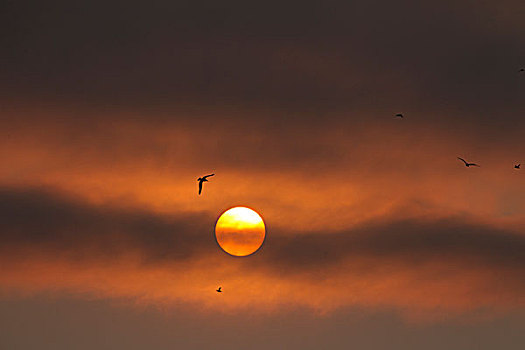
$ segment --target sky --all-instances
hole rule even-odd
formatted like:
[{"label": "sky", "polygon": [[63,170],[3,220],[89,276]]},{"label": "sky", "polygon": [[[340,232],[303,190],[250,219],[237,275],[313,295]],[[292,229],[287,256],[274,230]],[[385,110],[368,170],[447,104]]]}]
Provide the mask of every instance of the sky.
[{"label": "sky", "polygon": [[[171,349],[175,348],[332,349],[520,349],[525,341],[525,104],[525,24],[525,4],[519,0],[453,1],[276,1],[254,2],[228,1],[72,1],[23,2],[4,1],[0,6],[0,235],[0,347],[12,349]],[[243,258],[226,255],[215,242],[214,227],[220,213],[236,205],[252,207],[265,219],[266,242],[255,254]],[[215,172],[199,197],[197,177]],[[457,156],[481,166],[466,168]]]}]

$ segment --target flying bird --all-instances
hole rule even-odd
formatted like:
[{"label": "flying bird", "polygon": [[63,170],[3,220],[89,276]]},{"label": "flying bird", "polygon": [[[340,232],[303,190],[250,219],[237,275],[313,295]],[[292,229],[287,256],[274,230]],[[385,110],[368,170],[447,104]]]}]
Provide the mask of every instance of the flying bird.
[{"label": "flying bird", "polygon": [[522,164],[518,164],[513,167],[516,169],[520,169],[520,165]]},{"label": "flying bird", "polygon": [[216,292],[221,293],[222,292],[221,288],[223,287],[219,287],[216,291]]},{"label": "flying bird", "polygon": [[399,113],[395,115],[395,117],[404,118],[403,114],[401,113]]},{"label": "flying bird", "polygon": [[202,190],[203,182],[208,182],[207,178],[216,175],[214,174],[209,174],[211,175],[202,176],[204,177],[200,177],[196,180],[199,182],[199,195],[201,194]]},{"label": "flying bird", "polygon": [[478,164],[474,163],[469,163],[462,158],[458,157],[456,157],[464,163],[466,167],[474,166],[481,167]]}]

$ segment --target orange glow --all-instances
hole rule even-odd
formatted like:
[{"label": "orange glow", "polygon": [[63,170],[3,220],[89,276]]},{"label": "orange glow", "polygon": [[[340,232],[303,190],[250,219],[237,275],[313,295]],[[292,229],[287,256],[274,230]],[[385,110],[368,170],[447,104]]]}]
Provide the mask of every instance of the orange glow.
[{"label": "orange glow", "polygon": [[[11,127],[13,137],[0,139],[0,157],[7,166],[0,168],[0,185],[5,189],[28,194],[43,188],[48,195],[97,213],[128,211],[158,218],[162,222],[195,214],[211,219],[205,225],[210,228],[218,212],[234,203],[256,206],[272,224],[276,241],[304,234],[330,234],[346,230],[364,235],[373,233],[372,221],[384,225],[403,221],[430,222],[459,217],[480,227],[486,225],[495,237],[506,229],[523,234],[525,211],[523,171],[511,168],[520,155],[512,141],[482,147],[456,130],[444,130],[422,124],[401,130],[374,124],[358,129],[327,127],[303,142],[314,146],[305,150],[320,158],[298,157],[303,149],[277,134],[271,141],[277,151],[259,152],[262,141],[227,128],[208,130],[178,124],[144,125],[119,115],[119,121],[99,124],[95,131],[86,132],[77,126],[35,118],[30,125],[22,124]],[[115,255],[110,265],[103,246],[94,226],[88,226],[84,236],[70,240],[75,244],[64,252],[56,253],[54,241],[22,248],[7,241],[0,245],[0,293],[78,293],[79,297],[130,299],[158,304],[195,305],[204,310],[234,310],[281,311],[283,305],[306,307],[323,313],[354,306],[369,308],[396,308],[404,314],[427,316],[487,308],[490,313],[525,307],[522,265],[501,265],[489,259],[480,265],[469,257],[456,256],[453,264],[432,250],[414,256],[412,251],[397,251],[392,255],[357,250],[333,264],[298,266],[304,254],[298,249],[292,256],[269,241],[264,253],[248,259],[234,259],[216,249],[217,256],[200,248],[214,244],[204,237],[187,258],[178,261],[176,254],[164,262],[165,251],[136,246],[124,231],[115,246],[133,257]],[[252,246],[232,240],[236,226],[219,218],[216,229],[216,241],[229,255],[244,256],[257,251],[265,238],[265,224],[257,214],[260,224]],[[210,168],[221,176],[204,196],[197,196],[194,180]],[[456,158],[459,151],[482,165],[481,169],[466,169]],[[218,305],[210,296],[220,284],[225,290]],[[330,145],[326,152],[316,153],[316,146]],[[69,255],[88,260],[72,264]],[[421,159],[432,159],[432,166],[422,166]],[[254,223],[241,215],[241,222]],[[277,258],[273,265],[267,260]],[[283,152],[290,147],[293,153]]]},{"label": "orange glow", "polygon": [[265,226],[263,220],[259,214],[253,210],[245,207],[234,207],[223,213],[217,221],[215,230],[217,242],[222,249],[229,254],[236,256],[246,256],[252,254],[258,250],[263,243],[265,238]]}]

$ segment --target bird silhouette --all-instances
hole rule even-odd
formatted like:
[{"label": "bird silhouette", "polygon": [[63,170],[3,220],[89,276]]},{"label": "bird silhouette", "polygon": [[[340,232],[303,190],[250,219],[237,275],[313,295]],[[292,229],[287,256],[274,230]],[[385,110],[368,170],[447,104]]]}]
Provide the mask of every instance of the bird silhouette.
[{"label": "bird silhouette", "polygon": [[221,288],[223,287],[219,287],[216,291],[216,292],[221,293],[222,292]]},{"label": "bird silhouette", "polygon": [[201,194],[202,190],[203,182],[208,182],[207,178],[216,175],[214,174],[209,174],[211,175],[202,176],[204,177],[200,177],[196,180],[199,182],[199,195]]},{"label": "bird silhouette", "polygon": [[399,113],[395,115],[395,117],[404,118],[404,115],[401,113]]},{"label": "bird silhouette", "polygon": [[525,68],[522,68],[518,71],[521,73],[525,72]]},{"label": "bird silhouette", "polygon": [[513,167],[516,169],[520,169],[520,165],[522,164],[518,164]]},{"label": "bird silhouette", "polygon": [[466,167],[474,166],[481,167],[478,164],[474,163],[469,163],[462,158],[458,157],[456,157],[464,163]]}]

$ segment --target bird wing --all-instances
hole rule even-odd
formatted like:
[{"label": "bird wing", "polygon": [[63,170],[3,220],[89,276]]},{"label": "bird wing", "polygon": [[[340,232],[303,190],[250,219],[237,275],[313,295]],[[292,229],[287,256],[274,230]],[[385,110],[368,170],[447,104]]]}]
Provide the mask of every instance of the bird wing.
[{"label": "bird wing", "polygon": [[457,156],[458,159],[465,163],[465,165],[469,164],[462,158],[458,157]]},{"label": "bird wing", "polygon": [[481,166],[475,163],[469,163],[470,166],[475,166],[479,167]]},{"label": "bird wing", "polygon": [[209,177],[216,175],[214,174],[210,174],[203,177],[203,179],[205,179]]},{"label": "bird wing", "polygon": [[203,183],[201,180],[199,183],[199,196],[201,194],[202,190]]}]

